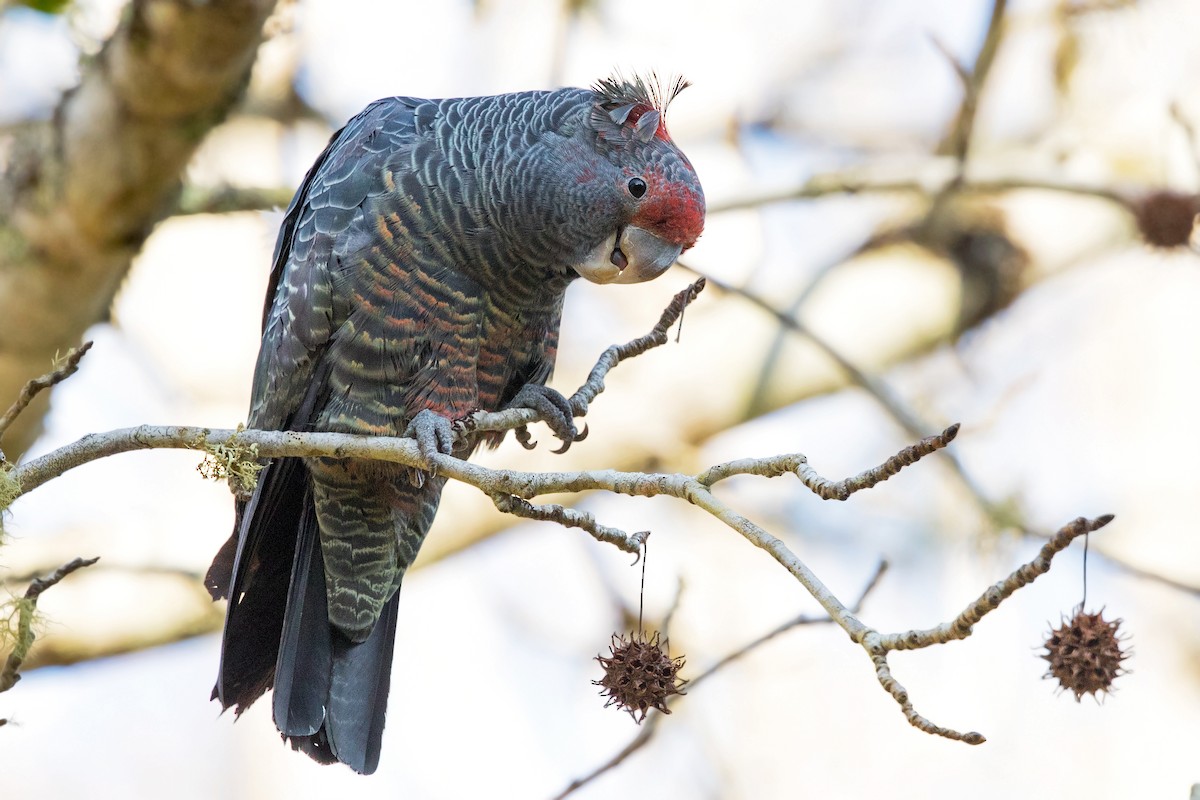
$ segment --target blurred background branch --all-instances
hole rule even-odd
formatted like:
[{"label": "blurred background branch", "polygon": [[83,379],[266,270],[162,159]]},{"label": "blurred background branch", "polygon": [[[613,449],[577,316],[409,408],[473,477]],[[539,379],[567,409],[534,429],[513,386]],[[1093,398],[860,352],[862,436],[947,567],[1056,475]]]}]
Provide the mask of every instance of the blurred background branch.
[{"label": "blurred background branch", "polygon": [[[134,258],[151,231],[176,202],[182,173],[207,132],[220,123],[240,96],[254,61],[264,22],[274,6],[274,0],[220,0],[199,5],[173,0],[136,0],[98,54],[84,63],[78,87],[64,95],[51,120],[22,131],[8,145],[0,178],[0,350],[0,397],[13,397],[31,374],[40,374],[55,355],[79,341],[87,327],[103,319]],[[38,434],[49,400],[43,395],[5,438],[11,458],[20,457]],[[38,9],[55,13],[65,4]]]}]

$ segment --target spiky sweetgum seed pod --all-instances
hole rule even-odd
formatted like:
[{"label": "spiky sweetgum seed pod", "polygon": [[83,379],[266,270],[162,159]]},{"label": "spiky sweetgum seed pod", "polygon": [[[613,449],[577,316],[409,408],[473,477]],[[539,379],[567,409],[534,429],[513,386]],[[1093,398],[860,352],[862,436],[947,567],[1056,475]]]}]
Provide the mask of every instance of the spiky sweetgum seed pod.
[{"label": "spiky sweetgum seed pod", "polygon": [[1064,621],[1060,627],[1050,631],[1044,643],[1046,653],[1040,656],[1050,664],[1045,678],[1055,678],[1063,690],[1074,692],[1077,703],[1085,693],[1096,696],[1098,692],[1109,692],[1115,678],[1124,672],[1121,664],[1129,655],[1122,650],[1118,629],[1122,620],[1105,621],[1102,616],[1103,610],[1094,614],[1085,613],[1081,607],[1072,619]]},{"label": "spiky sweetgum seed pod", "polygon": [[613,633],[610,656],[596,656],[605,673],[604,678],[592,683],[602,687],[601,694],[608,697],[605,707],[615,704],[630,713],[637,722],[641,723],[650,707],[669,714],[666,702],[671,695],[684,694],[680,689],[687,683],[678,679],[677,674],[684,664],[684,657],[671,658],[657,632],[648,638],[643,634],[632,634],[627,638]]},{"label": "spiky sweetgum seed pod", "polygon": [[1130,207],[1134,215],[1140,235],[1146,243],[1156,247],[1167,248],[1188,246],[1197,214],[1200,210],[1200,197],[1171,191],[1157,191],[1132,201]]}]

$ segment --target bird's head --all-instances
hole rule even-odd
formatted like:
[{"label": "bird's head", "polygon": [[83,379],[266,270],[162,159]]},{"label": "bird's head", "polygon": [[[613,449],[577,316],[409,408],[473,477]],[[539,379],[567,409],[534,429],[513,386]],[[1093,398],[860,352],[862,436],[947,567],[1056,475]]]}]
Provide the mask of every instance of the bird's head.
[{"label": "bird's head", "polygon": [[692,165],[670,138],[665,123],[666,106],[689,84],[680,78],[665,92],[653,78],[628,80],[618,76],[601,81],[592,90],[595,99],[588,122],[597,158],[575,179],[589,184],[589,189],[598,199],[593,231],[600,233],[602,238],[592,242],[571,267],[583,277],[595,283],[636,283],[653,279],[670,267],[682,252],[693,246],[704,228],[705,196]]}]

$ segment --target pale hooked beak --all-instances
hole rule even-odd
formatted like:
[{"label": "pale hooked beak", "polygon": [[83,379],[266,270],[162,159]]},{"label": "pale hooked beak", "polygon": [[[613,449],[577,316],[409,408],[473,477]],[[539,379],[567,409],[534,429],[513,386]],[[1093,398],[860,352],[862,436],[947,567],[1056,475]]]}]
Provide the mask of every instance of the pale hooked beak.
[{"label": "pale hooked beak", "polygon": [[584,278],[598,284],[618,283],[627,284],[648,281],[660,275],[674,263],[682,251],[682,246],[671,243],[641,228],[634,226],[625,226],[602,242],[587,255],[583,262],[572,266]]}]

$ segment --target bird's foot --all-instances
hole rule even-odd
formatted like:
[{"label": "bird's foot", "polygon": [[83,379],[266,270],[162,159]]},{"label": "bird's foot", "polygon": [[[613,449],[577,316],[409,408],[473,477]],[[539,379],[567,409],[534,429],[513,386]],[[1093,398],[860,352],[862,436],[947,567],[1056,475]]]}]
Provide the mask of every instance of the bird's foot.
[{"label": "bird's foot", "polygon": [[439,454],[451,454],[454,448],[456,434],[453,421],[430,409],[422,409],[409,423],[403,435],[415,440],[426,465],[430,465],[432,457]]},{"label": "bird's foot", "polygon": [[[536,411],[562,444],[554,453],[565,453],[574,442],[581,441],[587,437],[588,431],[586,423],[582,432],[577,431],[574,422],[574,411],[568,399],[556,390],[537,384],[526,384],[518,393],[509,404],[509,408],[526,408]],[[515,435],[519,443],[527,449],[532,449],[536,444],[525,426],[515,429]]]}]

